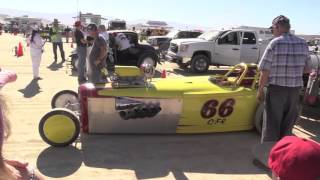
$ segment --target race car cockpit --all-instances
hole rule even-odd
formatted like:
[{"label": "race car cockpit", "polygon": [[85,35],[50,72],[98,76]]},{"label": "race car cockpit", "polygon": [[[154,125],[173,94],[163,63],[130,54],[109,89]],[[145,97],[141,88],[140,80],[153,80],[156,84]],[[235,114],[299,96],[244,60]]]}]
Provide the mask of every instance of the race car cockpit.
[{"label": "race car cockpit", "polygon": [[255,88],[259,77],[259,74],[258,69],[256,64],[249,64],[241,63],[236,65],[226,73],[227,74],[221,75],[211,76],[209,79],[212,83],[217,84],[221,86],[230,86],[237,87],[241,86],[251,88]]}]

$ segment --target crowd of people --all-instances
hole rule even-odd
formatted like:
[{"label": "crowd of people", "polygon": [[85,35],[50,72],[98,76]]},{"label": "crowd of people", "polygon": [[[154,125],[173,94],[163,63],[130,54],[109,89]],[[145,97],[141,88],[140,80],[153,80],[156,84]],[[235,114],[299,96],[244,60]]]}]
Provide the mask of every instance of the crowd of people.
[{"label": "crowd of people", "polygon": [[[290,33],[290,20],[285,16],[281,15],[273,19],[271,29],[274,36],[273,40],[269,43],[259,63],[260,76],[257,97],[257,101],[265,105],[261,140],[261,144],[268,142],[275,142],[269,154],[268,165],[273,174],[273,179],[290,180],[315,180],[320,177],[320,144],[316,142],[294,136],[292,132],[295,123],[298,118],[299,106],[299,94],[303,84],[302,77],[304,73],[310,73],[311,69],[311,62],[306,41]],[[94,24],[89,24],[86,28],[86,33],[80,21],[76,21],[74,25],[75,29],[74,34],[75,43],[77,44],[77,53],[79,58],[78,73],[78,80],[79,84],[86,82],[98,83],[104,81],[105,79],[102,69],[106,68],[112,71],[114,64],[112,57],[108,58],[112,53],[109,46],[109,36],[106,29],[103,25],[98,26]],[[5,160],[2,154],[3,142],[9,134],[8,121],[6,115],[6,109],[4,97],[0,95],[0,169],[1,175],[0,179],[17,179],[22,176],[35,177],[39,179],[43,178],[40,174],[33,170],[28,168],[27,164],[16,161]],[[31,56],[33,68],[33,75],[34,79],[39,79],[39,68],[44,42],[41,38],[38,31],[35,28],[28,40]],[[62,62],[65,62],[65,58],[60,30],[58,25],[58,21],[54,21],[52,31],[51,39],[53,46],[54,62],[57,62],[57,47],[59,47]],[[118,33],[115,38],[119,45],[118,50],[123,51],[128,49],[130,45],[123,34]]]}]

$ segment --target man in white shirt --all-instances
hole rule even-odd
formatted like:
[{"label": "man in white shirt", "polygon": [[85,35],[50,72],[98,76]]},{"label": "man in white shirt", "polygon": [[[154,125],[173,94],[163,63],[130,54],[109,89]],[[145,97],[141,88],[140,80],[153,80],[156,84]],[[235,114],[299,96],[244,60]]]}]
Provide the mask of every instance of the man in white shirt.
[{"label": "man in white shirt", "polygon": [[129,55],[130,54],[129,49],[132,45],[131,45],[129,40],[124,33],[117,33],[115,37],[115,43],[119,54],[118,59],[118,61],[122,64],[126,64],[127,60],[127,59]]},{"label": "man in white shirt", "polygon": [[131,47],[130,41],[129,40],[126,36],[125,34],[121,33],[117,33],[116,37],[115,38],[115,42],[118,47],[118,50],[121,51],[128,49],[130,47]]}]

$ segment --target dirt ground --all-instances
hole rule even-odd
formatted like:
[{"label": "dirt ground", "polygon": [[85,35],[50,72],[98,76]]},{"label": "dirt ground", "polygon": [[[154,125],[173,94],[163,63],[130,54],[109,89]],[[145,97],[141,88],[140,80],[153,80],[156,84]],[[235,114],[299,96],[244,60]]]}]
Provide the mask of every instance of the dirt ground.
[{"label": "dirt ground", "polygon": [[[252,147],[259,142],[259,135],[254,131],[227,133],[220,133],[201,135],[83,135],[80,141],[72,146],[64,148],[52,148],[43,141],[38,132],[38,124],[42,116],[51,109],[50,104],[52,96],[58,91],[66,89],[77,90],[77,77],[71,74],[65,64],[50,65],[53,61],[52,47],[51,43],[46,43],[39,74],[43,78],[37,82],[32,80],[32,72],[30,55],[24,39],[20,36],[14,36],[4,33],[0,37],[0,66],[4,69],[9,69],[17,72],[18,78],[16,82],[7,85],[2,91],[8,98],[10,111],[10,118],[12,126],[12,134],[5,145],[5,157],[9,159],[17,159],[26,161],[37,168],[49,179],[75,179],[79,180],[106,179],[174,179],[184,180],[188,179],[251,180],[262,180],[271,179],[269,171],[253,161],[253,156],[251,152]],[[304,109],[304,117],[298,122],[294,131],[297,135],[307,137],[319,141],[320,130],[319,107]],[[159,66],[160,69],[167,67],[171,75],[178,74],[191,75],[167,63]],[[24,46],[24,56],[19,58],[14,57],[13,49],[20,41]],[[70,55],[71,49],[70,44],[64,44],[66,56]],[[210,74],[215,69],[210,69]]]}]

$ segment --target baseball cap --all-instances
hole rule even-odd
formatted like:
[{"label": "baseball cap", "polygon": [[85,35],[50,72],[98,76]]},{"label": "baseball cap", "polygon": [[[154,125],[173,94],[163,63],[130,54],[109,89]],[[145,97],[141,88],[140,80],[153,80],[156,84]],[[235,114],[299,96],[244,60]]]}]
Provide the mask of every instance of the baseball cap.
[{"label": "baseball cap", "polygon": [[275,174],[279,176],[281,180],[315,180],[320,177],[320,144],[316,142],[294,136],[286,136],[276,143],[271,150],[268,163],[270,168]]},{"label": "baseball cap", "polygon": [[93,30],[96,31],[97,30],[97,26],[94,24],[89,24],[87,27],[88,32],[89,30]]},{"label": "baseball cap", "polygon": [[75,27],[81,26],[81,21],[76,21],[74,24]]}]

